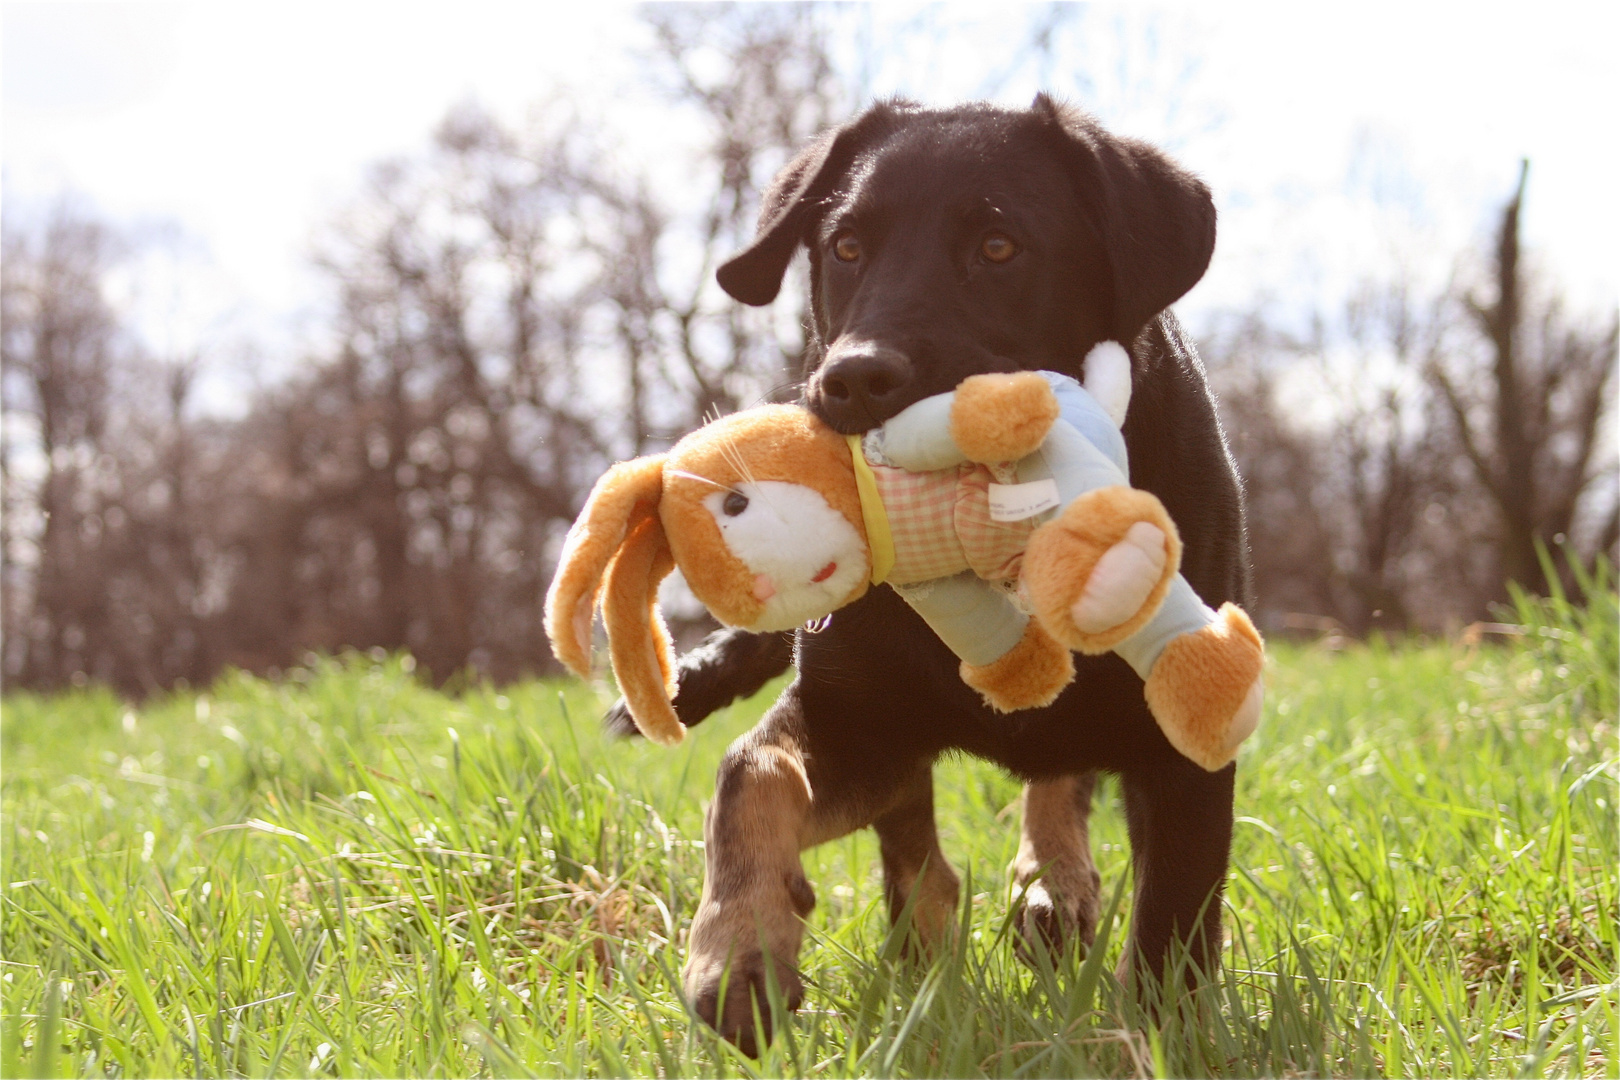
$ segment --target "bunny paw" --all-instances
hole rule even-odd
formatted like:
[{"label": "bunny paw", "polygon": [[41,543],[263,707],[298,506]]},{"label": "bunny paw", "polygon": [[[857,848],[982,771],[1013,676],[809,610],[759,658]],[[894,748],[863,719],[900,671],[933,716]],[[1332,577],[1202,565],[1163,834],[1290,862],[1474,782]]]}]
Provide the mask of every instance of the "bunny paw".
[{"label": "bunny paw", "polygon": [[1263,704],[1263,641],[1243,609],[1227,602],[1218,611],[1216,621],[1198,631],[1173,639],[1156,661],[1144,688],[1149,707],[1164,734],[1177,751],[1208,771],[1218,771],[1235,757],[1238,747],[1257,727]]},{"label": "bunny paw", "polygon": [[1045,629],[1064,646],[1090,655],[1106,652],[1141,628],[1156,614],[1179,567],[1181,545],[1174,526],[1159,500],[1149,492],[1117,485],[1092,491],[1075,499],[1058,518],[1037,529],[1027,545],[1020,584]]},{"label": "bunny paw", "polygon": [[1085,633],[1100,634],[1129,620],[1141,609],[1162,576],[1167,557],[1164,532],[1148,521],[1138,521],[1128,529],[1124,538],[1101,556],[1086,582],[1084,590],[1070,610],[1074,624]]},{"label": "bunny paw", "polygon": [[950,421],[951,435],[957,446],[971,462],[993,463],[1019,460],[1039,448],[1060,412],[1057,400],[1045,378],[1037,373],[1027,372],[975,375],[963,381],[955,392]]}]

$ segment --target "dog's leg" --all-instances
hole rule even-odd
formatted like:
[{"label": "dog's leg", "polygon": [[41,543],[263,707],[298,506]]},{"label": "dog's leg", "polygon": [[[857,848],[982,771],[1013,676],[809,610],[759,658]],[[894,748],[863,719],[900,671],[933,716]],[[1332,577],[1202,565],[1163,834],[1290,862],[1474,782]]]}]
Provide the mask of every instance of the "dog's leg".
[{"label": "dog's leg", "polygon": [[1057,952],[1073,935],[1089,948],[1094,939],[1100,904],[1100,877],[1094,865],[1090,847],[1088,822],[1096,774],[1088,772],[1052,780],[1031,782],[1024,791],[1022,837],[1014,866],[1015,882],[1024,892],[1019,927],[1025,953],[1044,947]]},{"label": "dog's leg", "polygon": [[935,824],[931,767],[922,766],[898,794],[895,803],[872,823],[879,838],[887,902],[892,923],[898,924],[908,902],[912,903],[910,944],[924,954],[946,938],[954,927],[954,915],[960,892],[959,880],[940,848]]},{"label": "dog's leg", "polygon": [[[786,671],[792,663],[792,633],[755,633],[725,627],[708,635],[698,647],[681,656],[678,665],[678,689],[673,705],[683,726],[694,727],[714,712],[736,700],[756,693],[765,683]],[[622,697],[612,705],[602,721],[609,731],[620,736],[640,735]]]},{"label": "dog's leg", "polygon": [[[697,1015],[752,1056],[771,1036],[767,986],[773,979],[787,1008],[796,1009],[802,1000],[802,983],[795,968],[805,918],[815,906],[815,895],[802,870],[800,851],[868,824],[872,816],[830,782],[817,791],[807,773],[798,682],[789,687],[757,727],[731,745],[720,766],[715,794],[704,823],[706,877],[701,900],[693,919],[683,979],[687,999]],[[757,1008],[765,1028],[756,1035],[753,1016]]]},{"label": "dog's leg", "polygon": [[1161,979],[1184,945],[1188,963],[1185,975],[1188,986],[1216,971],[1222,944],[1222,900],[1231,844],[1234,766],[1210,773],[1177,756],[1141,773],[1127,773],[1122,776],[1134,871],[1135,896],[1130,937],[1119,972],[1122,982],[1145,976]]}]

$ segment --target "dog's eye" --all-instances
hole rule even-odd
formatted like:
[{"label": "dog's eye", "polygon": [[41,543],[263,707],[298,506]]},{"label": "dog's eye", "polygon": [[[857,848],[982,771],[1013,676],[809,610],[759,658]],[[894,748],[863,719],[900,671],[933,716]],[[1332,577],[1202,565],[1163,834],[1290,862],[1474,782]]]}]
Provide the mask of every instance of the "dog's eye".
[{"label": "dog's eye", "polygon": [[844,262],[853,262],[859,259],[861,254],[861,246],[859,241],[852,232],[842,232],[833,241],[833,252],[838,260]]},{"label": "dog's eye", "polygon": [[1019,249],[1015,242],[1003,234],[997,233],[992,233],[984,239],[981,245],[981,255],[988,262],[999,264],[1007,262],[1017,254]]},{"label": "dog's eye", "polygon": [[726,496],[722,504],[722,511],[726,516],[735,517],[743,513],[749,505],[749,499],[739,492],[733,491]]}]

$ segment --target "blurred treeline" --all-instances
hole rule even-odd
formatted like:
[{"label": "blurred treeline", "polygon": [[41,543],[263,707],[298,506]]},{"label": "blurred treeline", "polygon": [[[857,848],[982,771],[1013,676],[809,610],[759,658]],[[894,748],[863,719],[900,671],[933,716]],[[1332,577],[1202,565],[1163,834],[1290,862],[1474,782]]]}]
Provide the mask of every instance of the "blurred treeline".
[{"label": "blurred treeline", "polygon": [[[772,312],[737,307],[711,284],[716,264],[748,241],[763,186],[797,146],[857,107],[806,7],[651,8],[658,73],[671,110],[706,133],[685,191],[662,190],[560,106],[518,131],[469,106],[448,115],[423,155],[380,165],[323,241],[319,258],[331,295],[329,323],[292,377],[264,382],[238,417],[212,416],[193,401],[207,355],[154,355],[111,301],[109,283],[131,259],[132,242],[65,200],[45,220],[5,221],[3,260],[3,612],[3,675],[8,685],[48,688],[95,679],[134,695],[211,678],[227,665],[272,672],[315,650],[407,648],[436,679],[464,672],[501,681],[552,669],[539,606],[563,532],[606,463],[663,446],[707,416],[796,393],[805,339],[792,287]],[[1616,317],[1572,312],[1525,266],[1517,245],[1523,178],[1499,225],[1453,286],[1429,295],[1398,278],[1368,283],[1342,311],[1320,311],[1307,332],[1284,331],[1258,307],[1204,326],[1203,348],[1248,493],[1260,622],[1270,629],[1446,631],[1488,615],[1510,580],[1545,589],[1536,543],[1566,546],[1583,559],[1614,552],[1620,529],[1611,433]]]}]

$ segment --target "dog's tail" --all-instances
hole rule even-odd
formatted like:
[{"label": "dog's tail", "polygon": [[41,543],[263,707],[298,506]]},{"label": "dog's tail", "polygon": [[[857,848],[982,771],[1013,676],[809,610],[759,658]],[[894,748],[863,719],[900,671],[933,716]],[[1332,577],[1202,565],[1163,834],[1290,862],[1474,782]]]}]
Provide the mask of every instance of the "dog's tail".
[{"label": "dog's tail", "polygon": [[[749,697],[792,665],[794,632],[753,633],[745,630],[723,628],[709,635],[698,647],[682,656],[677,666],[678,691],[673,700],[675,713],[686,728],[694,727],[713,713],[739,699]],[[640,734],[622,697],[611,706],[602,720],[607,731],[626,738]]]}]

